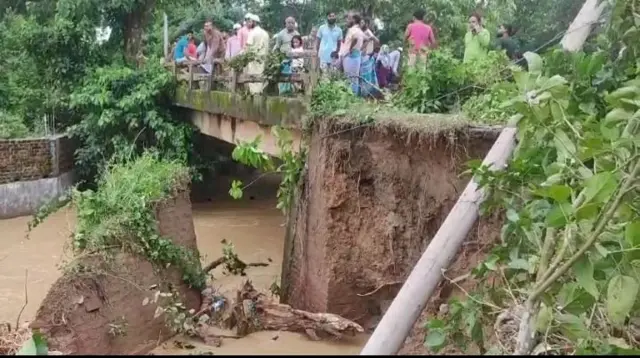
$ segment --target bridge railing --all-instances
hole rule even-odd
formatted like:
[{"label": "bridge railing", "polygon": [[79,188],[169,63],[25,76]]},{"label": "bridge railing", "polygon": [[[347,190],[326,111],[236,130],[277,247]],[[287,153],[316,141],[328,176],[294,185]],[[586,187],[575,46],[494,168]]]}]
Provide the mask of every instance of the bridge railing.
[{"label": "bridge railing", "polygon": [[[202,91],[220,90],[234,92],[240,91],[247,84],[268,82],[263,93],[268,94],[278,94],[277,83],[284,83],[299,84],[302,89],[299,93],[310,96],[319,79],[319,69],[317,52],[306,50],[298,53],[290,52],[285,55],[290,59],[296,59],[303,58],[305,63],[303,73],[281,74],[275,78],[262,75],[249,75],[241,71],[237,71],[230,67],[228,60],[215,58],[209,63],[201,61],[186,61],[179,63],[172,61],[165,64],[174,74],[179,82],[185,82],[189,90],[197,86]],[[205,72],[203,66],[208,63],[212,66],[212,72]],[[293,94],[296,94],[296,86],[293,86]]]}]

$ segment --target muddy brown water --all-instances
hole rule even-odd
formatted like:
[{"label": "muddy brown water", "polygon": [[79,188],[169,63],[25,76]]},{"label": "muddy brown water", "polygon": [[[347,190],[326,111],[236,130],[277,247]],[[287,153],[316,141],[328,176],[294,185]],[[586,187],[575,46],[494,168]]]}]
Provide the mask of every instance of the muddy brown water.
[{"label": "muddy brown water", "polygon": [[[270,262],[269,266],[248,268],[246,277],[224,275],[220,269],[214,270],[215,286],[226,292],[233,291],[240,286],[245,278],[250,278],[256,288],[267,290],[280,275],[284,238],[284,219],[280,211],[275,208],[273,181],[266,180],[262,187],[257,186],[246,192],[245,200],[235,201],[223,195],[218,195],[210,202],[193,204],[193,216],[199,249],[205,264],[221,256],[222,248],[221,240],[225,239],[233,243],[240,258],[248,262]],[[21,315],[21,322],[29,321],[34,317],[40,303],[44,298],[49,288],[59,276],[58,265],[69,258],[64,249],[75,225],[75,216],[72,209],[66,208],[49,217],[26,238],[27,227],[30,217],[22,217],[0,221],[0,320],[14,323],[25,301],[25,270],[27,270],[26,291],[28,295],[28,301]],[[153,354],[194,354],[210,352],[216,354],[292,354],[325,355],[358,354],[366,341],[367,336],[363,335],[339,341],[312,342],[303,335],[289,332],[259,332],[237,340],[227,338],[220,347],[209,347],[197,341],[182,337],[177,337],[162,344],[154,350]],[[191,349],[178,348],[187,344]]]}]

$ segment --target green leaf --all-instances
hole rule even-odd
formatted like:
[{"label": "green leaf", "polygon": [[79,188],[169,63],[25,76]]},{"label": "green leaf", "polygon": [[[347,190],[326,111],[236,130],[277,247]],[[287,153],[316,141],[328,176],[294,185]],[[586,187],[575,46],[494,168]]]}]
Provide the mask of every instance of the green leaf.
[{"label": "green leaf", "polygon": [[592,200],[596,203],[604,203],[616,189],[618,181],[612,172],[601,172],[594,175],[584,181],[584,186],[585,204],[591,202]]},{"label": "green leaf", "polygon": [[519,270],[522,270],[529,271],[531,267],[530,263],[526,260],[519,258],[509,261],[508,268]]},{"label": "green leaf", "polygon": [[559,162],[563,163],[567,160],[574,157],[576,150],[575,144],[573,142],[563,130],[557,130],[554,137],[554,141],[557,152]]},{"label": "green leaf", "polygon": [[567,200],[571,195],[571,188],[565,185],[552,185],[548,187],[543,187],[535,191],[535,194],[545,197],[550,198],[558,202],[563,202]]},{"label": "green leaf", "polygon": [[514,223],[519,221],[519,216],[517,212],[512,209],[508,209],[506,213],[506,216],[509,221],[514,222]]},{"label": "green leaf", "polygon": [[15,355],[48,355],[48,349],[46,341],[44,337],[38,332],[33,332],[32,337],[23,344],[21,348]]},{"label": "green leaf", "polygon": [[605,117],[605,122],[607,122],[607,124],[614,124],[618,122],[624,121],[628,121],[634,113],[625,110],[621,108],[614,108],[613,110],[608,113]]},{"label": "green leaf", "polygon": [[542,72],[543,62],[541,57],[537,54],[533,52],[527,52],[523,53],[523,57],[526,59],[528,66],[528,70],[530,73],[539,74]]},{"label": "green leaf", "polygon": [[590,203],[591,204],[586,204],[581,206],[581,207],[576,210],[576,218],[578,221],[583,220],[587,220],[595,218],[599,212],[599,206],[598,204]]},{"label": "green leaf", "polygon": [[445,327],[445,322],[439,319],[430,319],[432,320],[428,320],[425,326],[425,328],[436,330],[434,329],[444,329]]},{"label": "green leaf", "polygon": [[607,296],[605,304],[608,317],[611,323],[620,328],[624,323],[627,316],[633,307],[637,297],[639,289],[638,282],[632,277],[621,275],[617,275],[610,280],[607,291]]},{"label": "green leaf", "polygon": [[436,352],[440,350],[445,345],[446,339],[446,335],[443,329],[433,329],[429,331],[425,341],[424,345],[429,348]]},{"label": "green leaf", "polygon": [[589,331],[586,326],[583,319],[575,315],[569,314],[556,314],[556,320],[560,323],[560,327],[561,332],[569,338],[575,340],[583,338],[589,337]]},{"label": "green leaf", "polygon": [[633,222],[626,225],[625,230],[625,238],[631,247],[640,247],[640,220],[639,222],[638,220]]},{"label": "green leaf", "polygon": [[237,199],[241,199],[243,195],[243,191],[242,188],[243,184],[241,181],[235,180],[234,180],[229,191],[229,195],[233,198],[237,200]]},{"label": "green leaf", "polygon": [[547,225],[551,227],[561,227],[565,225],[573,212],[573,208],[571,204],[567,202],[554,205],[547,215],[546,220]]},{"label": "green leaf", "polygon": [[576,280],[580,286],[581,286],[596,299],[598,298],[599,294],[594,276],[594,268],[592,263],[589,258],[583,255],[573,266],[573,270],[576,276]]},{"label": "green leaf", "polygon": [[496,271],[497,267],[496,263],[498,262],[499,258],[497,255],[493,254],[489,256],[484,263],[484,264],[487,268],[488,269],[492,271]]},{"label": "green leaf", "polygon": [[541,333],[546,332],[547,328],[552,321],[553,317],[553,312],[552,308],[547,306],[543,304],[543,305],[538,313],[536,320],[536,330]]},{"label": "green leaf", "polygon": [[[541,86],[540,91],[546,91],[551,90],[557,87],[565,85],[567,82],[564,78],[558,75],[554,75],[554,76],[546,80]],[[562,120],[562,117],[557,118]],[[557,104],[559,103],[555,102],[553,103]],[[554,92],[556,91],[552,91],[550,92]],[[557,108],[560,109],[560,107]]]}]

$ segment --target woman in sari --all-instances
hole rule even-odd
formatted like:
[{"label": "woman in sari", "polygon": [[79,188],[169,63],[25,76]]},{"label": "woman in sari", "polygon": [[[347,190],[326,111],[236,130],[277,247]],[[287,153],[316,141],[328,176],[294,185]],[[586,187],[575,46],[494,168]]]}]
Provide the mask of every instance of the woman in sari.
[{"label": "woman in sari", "polygon": [[379,41],[370,28],[370,19],[365,19],[361,24],[361,28],[364,35],[364,42],[362,47],[363,53],[360,71],[360,76],[362,81],[361,94],[363,97],[376,95],[378,83],[376,73],[376,60],[374,54],[374,50]]},{"label": "woman in sari", "polygon": [[360,27],[360,16],[350,11],[347,16],[347,26],[349,27],[344,41],[341,45],[339,53],[339,57],[342,62],[342,66],[344,74],[350,81],[353,94],[360,95],[360,74],[362,58],[361,52],[364,39],[364,35]]}]

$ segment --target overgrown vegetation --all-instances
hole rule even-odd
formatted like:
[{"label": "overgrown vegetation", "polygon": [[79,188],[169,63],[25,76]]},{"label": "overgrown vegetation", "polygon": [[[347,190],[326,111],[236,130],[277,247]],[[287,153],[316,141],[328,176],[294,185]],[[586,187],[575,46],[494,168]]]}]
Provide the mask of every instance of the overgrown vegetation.
[{"label": "overgrown vegetation", "polygon": [[461,104],[473,95],[500,81],[503,72],[508,66],[508,60],[502,51],[491,51],[486,58],[469,64],[465,64],[453,55],[449,49],[445,48],[430,52],[427,66],[418,66],[407,71],[403,76],[402,89],[393,99],[395,106],[420,113],[441,113],[459,110]]},{"label": "overgrown vegetation", "polygon": [[454,344],[464,350],[472,343],[483,350],[501,354],[640,354],[640,323],[638,294],[640,290],[640,220],[638,202],[638,180],[640,172],[640,150],[637,139],[640,116],[640,74],[637,60],[638,42],[632,38],[638,31],[633,12],[640,4],[635,1],[616,1],[606,39],[616,38],[618,42],[600,42],[600,51],[567,55],[554,52],[543,58],[531,53],[526,54],[529,72],[513,69],[516,91],[505,106],[516,113],[519,141],[512,160],[504,171],[494,172],[476,163],[472,170],[479,182],[490,194],[483,209],[488,211],[496,209],[506,210],[506,220],[501,233],[501,239],[488,258],[471,273],[481,285],[462,302],[452,301],[446,314],[427,323],[428,334],[424,343],[436,352],[448,344]]},{"label": "overgrown vegetation", "polygon": [[77,213],[77,228],[73,238],[74,248],[79,252],[85,251],[107,254],[119,249],[139,255],[163,267],[169,264],[176,267],[182,271],[184,281],[194,287],[200,289],[204,288],[206,277],[200,266],[199,257],[192,250],[175,244],[168,238],[162,237],[158,232],[155,214],[155,205],[187,188],[189,181],[189,170],[179,162],[159,159],[157,155],[147,152],[134,161],[112,164],[99,181],[98,190],[74,191],[74,202]]},{"label": "overgrown vegetation", "polygon": [[71,96],[70,108],[85,114],[82,120],[68,129],[71,135],[80,139],[82,145],[76,152],[76,166],[82,177],[89,180],[97,175],[100,169],[112,158],[125,159],[133,158],[148,149],[153,148],[164,158],[178,160],[183,163],[188,163],[191,158],[192,140],[193,129],[186,123],[171,119],[170,106],[175,87],[175,78],[156,61],[152,61],[140,70],[116,65],[98,68],[85,79],[83,86],[78,88]]},{"label": "overgrown vegetation", "polygon": [[0,110],[0,139],[9,139],[25,137],[29,134],[29,128],[25,124],[23,120],[17,115],[5,112]]},{"label": "overgrown vegetation", "polygon": [[[250,142],[242,142],[237,144],[232,154],[233,159],[245,165],[256,168],[266,173],[278,173],[282,175],[282,181],[277,193],[278,202],[277,207],[285,213],[290,208],[300,176],[305,164],[306,154],[306,148],[302,146],[296,150],[293,140],[289,131],[278,126],[272,128],[272,133],[277,139],[277,145],[280,152],[280,157],[276,160],[259,148],[261,138],[259,136]],[[233,198],[238,199],[242,198],[243,192],[250,184],[245,186],[240,180],[233,180],[229,193]]]}]

